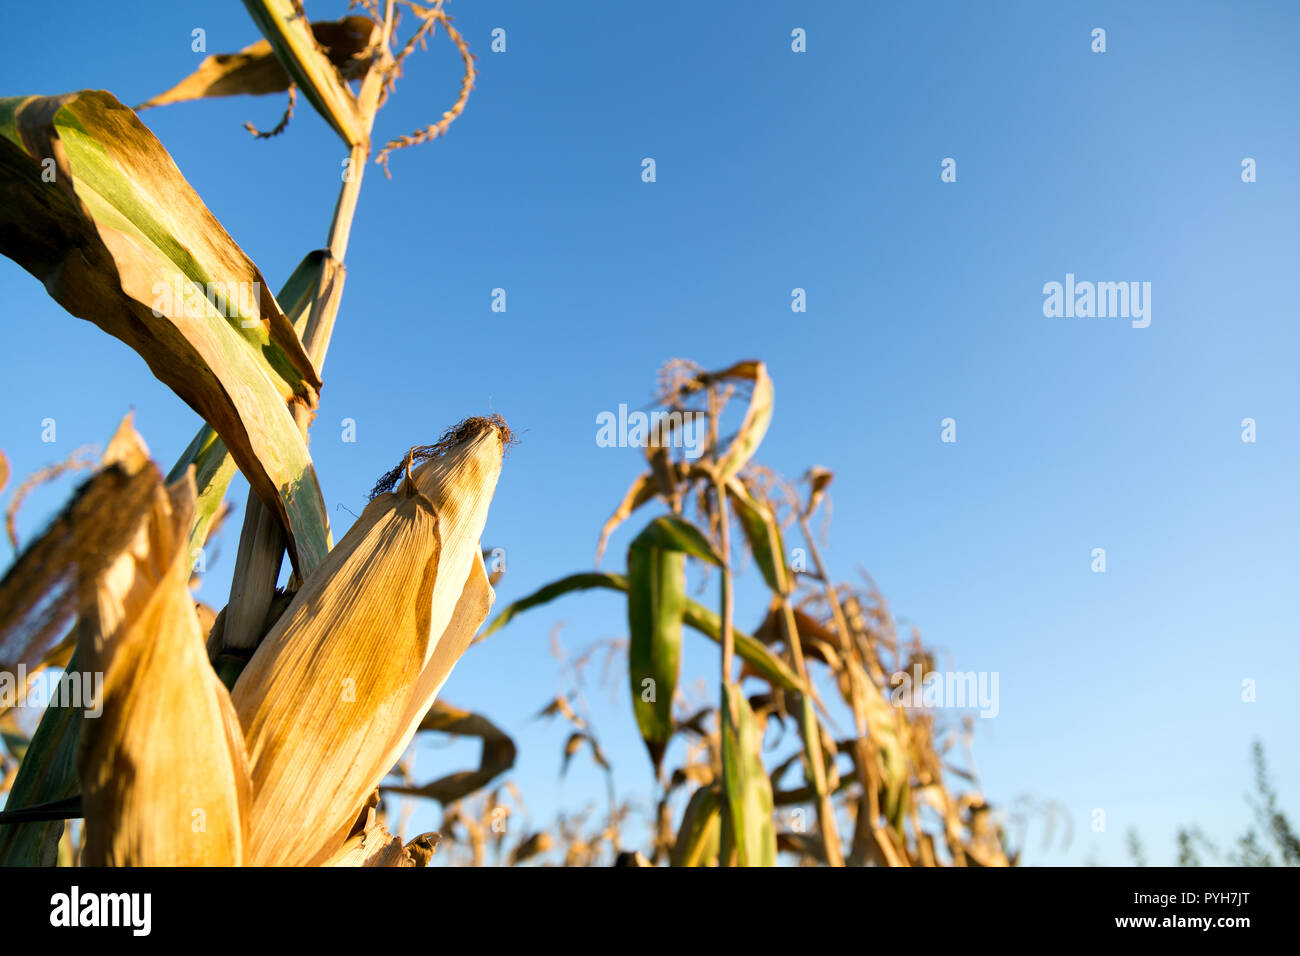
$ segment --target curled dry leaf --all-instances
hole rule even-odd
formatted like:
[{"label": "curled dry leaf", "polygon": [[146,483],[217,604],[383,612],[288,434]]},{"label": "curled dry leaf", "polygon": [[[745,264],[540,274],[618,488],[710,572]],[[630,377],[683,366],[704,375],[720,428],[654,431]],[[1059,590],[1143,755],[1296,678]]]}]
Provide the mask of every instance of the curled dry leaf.
[{"label": "curled dry leaf", "polygon": [[[198,99],[246,94],[261,95],[284,91],[289,88],[291,81],[268,41],[263,39],[235,53],[210,55],[203,60],[196,71],[165,92],[137,106],[137,112],[154,107]],[[311,31],[317,43],[345,80],[359,79],[369,62],[364,55],[370,48],[379,26],[368,17],[352,16],[336,21],[311,22]]]},{"label": "curled dry leaf", "polygon": [[744,420],[736,436],[720,458],[719,465],[720,477],[724,480],[738,473],[754,455],[766,434],[772,418],[774,407],[774,388],[763,361],[749,360],[738,363],[725,371],[710,375],[711,379],[720,381],[745,380],[752,382],[752,389]]},{"label": "curled dry leaf", "polygon": [[553,845],[552,835],[545,831],[539,831],[530,835],[512,850],[508,858],[508,865],[517,865],[542,854],[550,850]]},{"label": "curled dry leaf", "polygon": [[657,481],[653,473],[647,473],[638,477],[629,489],[612,516],[606,521],[602,528],[596,554],[595,564],[599,566],[610,534],[637,509],[655,498],[659,492]]},{"label": "curled dry leaf", "polygon": [[815,511],[823,498],[827,489],[833,480],[833,473],[827,469],[817,466],[810,468],[806,476],[810,486],[809,497],[801,516],[806,519]]},{"label": "curled dry leaf", "polygon": [[565,744],[561,770],[562,777],[566,774],[570,761],[578,752],[584,743],[589,746],[593,761],[606,771],[610,771],[611,767],[597,741],[591,734],[584,731],[575,731],[570,735]]},{"label": "curled dry leaf", "polygon": [[586,723],[573,709],[566,695],[560,695],[555,698],[537,714],[537,718],[546,717],[551,717],[558,713],[562,715],[579,730],[586,728]]},{"label": "curled dry leaf", "polygon": [[419,730],[441,732],[456,736],[477,737],[483,741],[479,769],[475,771],[462,771],[447,775],[422,786],[393,786],[382,788],[385,792],[436,799],[445,805],[460,799],[485,786],[513,766],[517,755],[517,749],[511,738],[485,717],[462,710],[444,701],[435,701],[420,723]]}]

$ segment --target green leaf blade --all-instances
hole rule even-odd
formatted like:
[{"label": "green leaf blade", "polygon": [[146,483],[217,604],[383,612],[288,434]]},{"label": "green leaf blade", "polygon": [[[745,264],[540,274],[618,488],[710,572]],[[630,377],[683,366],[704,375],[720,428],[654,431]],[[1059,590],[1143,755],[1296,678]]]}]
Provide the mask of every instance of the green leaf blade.
[{"label": "green leaf blade", "polygon": [[[321,381],[294,330],[257,269],[194,192],[163,147],[131,110],[103,91],[0,100],[0,250],[43,282],[50,295],[72,314],[94,323],[139,352],[155,375],[200,414],[223,441],[252,486],[288,529],[290,556],[304,577],[320,563],[330,546],[328,515],[307,448],[289,405],[314,406]],[[233,306],[224,290],[238,290]]]}]

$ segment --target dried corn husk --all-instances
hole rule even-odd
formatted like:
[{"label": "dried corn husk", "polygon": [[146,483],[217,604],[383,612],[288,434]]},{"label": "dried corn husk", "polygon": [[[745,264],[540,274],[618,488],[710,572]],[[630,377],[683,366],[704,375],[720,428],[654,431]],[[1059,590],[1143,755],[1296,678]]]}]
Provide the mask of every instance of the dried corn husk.
[{"label": "dried corn husk", "polygon": [[366,806],[362,823],[344,845],[325,865],[336,867],[426,867],[440,839],[440,835],[432,832],[419,835],[404,846],[400,838],[389,833],[377,816],[378,793],[372,795]]},{"label": "dried corn husk", "polygon": [[470,419],[434,446],[409,452],[399,489],[379,492],[338,545],[299,590],[240,676],[232,696],[245,737],[255,791],[249,825],[249,862],[258,865],[308,865],[329,862],[352,833],[365,801],[405,749],[456,661],[488,614],[493,596],[481,557],[480,540],[509,433],[500,419]]},{"label": "dried corn husk", "polygon": [[191,472],[168,488],[128,419],[108,446],[104,467],[116,465],[134,477],[145,475],[154,484],[150,504],[130,542],[95,579],[77,628],[81,667],[103,677],[102,714],[87,713],[78,767],[83,786],[86,827],[85,862],[92,865],[238,865],[243,858],[243,822],[251,794],[241,732],[227,694],[208,663],[201,628],[188,587],[190,564],[187,542],[196,500]]}]

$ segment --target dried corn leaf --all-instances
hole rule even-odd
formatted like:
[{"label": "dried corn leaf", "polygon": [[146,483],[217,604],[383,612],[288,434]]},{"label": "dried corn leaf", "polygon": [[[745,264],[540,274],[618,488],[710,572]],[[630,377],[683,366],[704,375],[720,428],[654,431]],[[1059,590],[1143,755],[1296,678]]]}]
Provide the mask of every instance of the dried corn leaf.
[{"label": "dried corn leaf", "polygon": [[591,751],[593,761],[607,772],[612,769],[608,761],[595,738],[585,731],[574,731],[568,738],[565,745],[561,770],[561,778],[567,773],[567,769],[572,757],[576,755],[585,742]]},{"label": "dried corn leaf", "polygon": [[515,866],[549,851],[553,845],[552,837],[545,831],[539,831],[530,835],[511,851],[508,858],[508,865]]},{"label": "dried corn leaf", "polygon": [[614,513],[602,527],[597,549],[595,563],[599,565],[610,534],[637,509],[655,498],[658,492],[654,473],[645,473],[637,478],[627,492]]},{"label": "dried corn leaf", "polygon": [[554,716],[558,713],[562,715],[572,724],[579,729],[585,729],[586,723],[573,709],[566,696],[560,695],[555,698],[537,714],[537,718]]},{"label": "dried corn leaf", "polygon": [[138,458],[135,446],[125,446],[123,437],[130,428],[128,417],[110,444],[102,468],[78,489],[74,497],[39,538],[28,547],[0,581],[0,672],[13,672],[20,664],[30,668],[49,654],[80,606],[93,595],[94,581],[127,544],[153,502],[157,482],[149,472],[147,453]]},{"label": "dried corn leaf", "polygon": [[[290,86],[290,79],[267,40],[263,39],[235,53],[210,55],[202,61],[197,70],[172,88],[136,107],[137,111],[159,106],[198,99],[246,94],[261,95],[284,91]],[[365,56],[378,30],[378,25],[366,16],[350,16],[337,21],[318,21],[310,24],[312,34],[333,65],[345,79],[359,79],[369,62]]]},{"label": "dried corn leaf", "polygon": [[817,508],[834,477],[832,472],[820,466],[811,467],[806,476],[810,485],[809,500],[800,516],[807,519]]},{"label": "dried corn leaf", "polygon": [[764,363],[755,359],[738,363],[725,371],[710,374],[706,377],[712,381],[749,380],[752,384],[752,390],[745,416],[739,431],[719,460],[719,475],[724,480],[738,473],[753,456],[764,438],[772,418],[774,401],[774,389]]},{"label": "dried corn leaf", "polygon": [[444,701],[435,701],[420,723],[419,730],[446,733],[454,736],[475,737],[483,740],[479,768],[475,771],[462,771],[447,775],[421,786],[389,786],[382,788],[385,792],[437,800],[445,805],[461,799],[486,786],[513,766],[517,755],[517,749],[512,739],[489,720],[481,715],[462,710]]},{"label": "dried corn leaf", "polygon": [[423,833],[404,845],[400,838],[389,833],[376,813],[377,795],[368,803],[361,823],[336,854],[323,865],[334,867],[426,867],[439,841],[439,833]]},{"label": "dried corn leaf", "polygon": [[[226,446],[211,426],[204,425],[174,465],[166,479],[169,484],[180,478],[188,466],[194,465],[197,502],[194,522],[189,541],[189,553],[196,559],[211,533],[236,469],[235,463]],[[326,253],[322,250],[314,250],[303,259],[280,290],[277,300],[298,336],[303,333]]]}]

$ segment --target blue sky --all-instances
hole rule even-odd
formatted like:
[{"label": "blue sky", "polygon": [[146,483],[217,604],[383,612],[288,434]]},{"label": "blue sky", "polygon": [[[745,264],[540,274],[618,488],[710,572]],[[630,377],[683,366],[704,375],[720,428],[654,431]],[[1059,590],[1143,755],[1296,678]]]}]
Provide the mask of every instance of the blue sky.
[{"label": "blue sky", "polygon": [[[1296,698],[1300,443],[1295,282],[1300,141],[1294,104],[1300,10],[1290,3],[964,4],[539,4],[456,0],[449,8],[479,58],[479,84],[446,138],[392,156],[393,181],[368,171],[348,257],[349,275],[311,445],[338,539],[378,474],[462,416],[500,411],[523,437],[506,462],[484,541],[508,550],[498,607],[565,572],[590,568],[599,528],[641,466],[638,452],[596,446],[596,414],[650,401],[657,366],[676,355],[716,368],[750,356],[767,360],[776,386],[776,416],[759,458],[792,477],[816,463],[837,473],[827,558],[840,578],[867,567],[896,611],[963,669],[1000,673],[1000,715],[978,723],[975,751],[988,799],[1057,801],[1075,823],[1071,849],[1044,849],[1035,823],[1027,861],[1124,863],[1124,830],[1137,827],[1152,862],[1173,862],[1175,827],[1195,822],[1223,844],[1246,828],[1249,741],[1262,738],[1286,809],[1300,809]],[[0,290],[7,304],[1,445],[18,477],[106,438],[128,408],[164,467],[182,451],[199,422],[125,346],[62,311],[26,272],[1,261]],[[143,114],[194,187],[275,287],[326,236],[344,148],[304,101],[283,137],[256,143],[241,124],[275,125],[284,100],[266,96],[181,104]],[[240,3],[136,4],[129,15],[93,2],[4,7],[0,28],[28,49],[0,65],[4,96],[102,88],[133,104],[168,88],[197,65],[190,30],[205,28],[209,53],[236,50],[258,37]],[[622,605],[612,596],[581,596],[524,617],[462,660],[443,697],[497,720],[521,745],[517,774],[535,822],[603,798],[603,781],[581,760],[558,782],[563,729],[531,717],[561,687],[546,637],[556,620],[570,649],[625,634]],[[436,120],[455,98],[461,64],[442,35],[408,66],[376,135],[396,136]],[[1045,318],[1042,287],[1070,273],[1082,280],[1151,282],[1151,326],[1137,330],[1121,318]],[[624,795],[648,794],[651,777],[621,682],[586,694]],[[201,597],[224,604],[240,516],[228,523]],[[38,491],[21,514],[19,532],[33,535],[73,487],[66,481]],[[688,634],[682,682],[717,680],[714,645]],[[423,750],[418,773],[431,778],[474,761],[473,745]],[[740,626],[759,619],[757,581],[741,587]],[[606,564],[618,568],[636,521],[614,536]],[[346,4],[314,1],[311,16],[338,16]],[[40,442],[42,418],[57,420],[57,443]],[[507,52],[489,52],[494,27],[507,30]],[[956,419],[957,442],[940,442],[940,421]],[[807,30],[807,53],[790,51],[793,28]],[[940,182],[943,158],[957,160],[957,182]],[[807,313],[790,311],[794,287],[807,290]],[[642,158],[656,159],[657,182],[641,182]],[[341,442],[341,419],[357,421],[357,442]],[[1256,160],[1258,181],[1242,183],[1242,158]],[[1089,831],[1094,807],[1107,811],[1106,832]],[[507,312],[490,311],[495,287],[507,289]],[[1093,28],[1106,29],[1106,53],[1090,51]],[[1095,547],[1106,548],[1107,572],[1090,571]],[[1256,681],[1257,701],[1242,703],[1242,680]],[[1256,420],[1257,442],[1241,441],[1246,417]]]}]

